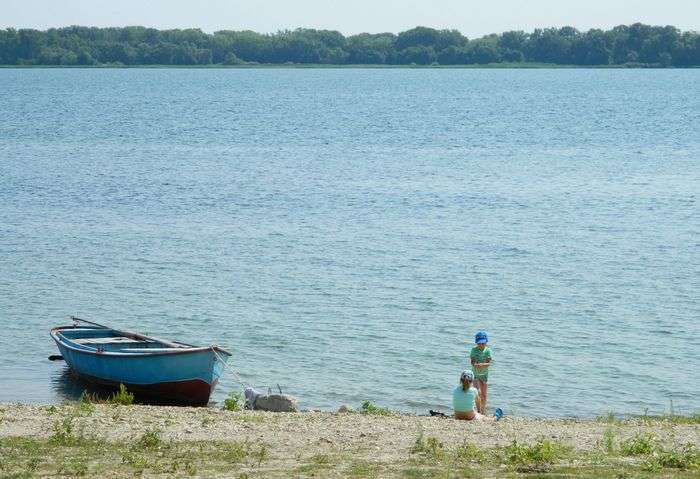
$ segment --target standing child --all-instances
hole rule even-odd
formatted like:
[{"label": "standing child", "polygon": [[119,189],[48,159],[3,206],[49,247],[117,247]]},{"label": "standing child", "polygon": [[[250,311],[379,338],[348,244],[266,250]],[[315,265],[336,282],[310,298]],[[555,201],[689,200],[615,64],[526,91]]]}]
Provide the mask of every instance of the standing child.
[{"label": "standing child", "polygon": [[487,400],[488,386],[488,369],[492,361],[492,354],[488,345],[488,337],[486,331],[478,331],[475,336],[475,341],[476,345],[472,349],[470,353],[470,357],[472,368],[474,375],[474,384],[479,391],[480,401],[477,402],[478,413],[485,414]]}]

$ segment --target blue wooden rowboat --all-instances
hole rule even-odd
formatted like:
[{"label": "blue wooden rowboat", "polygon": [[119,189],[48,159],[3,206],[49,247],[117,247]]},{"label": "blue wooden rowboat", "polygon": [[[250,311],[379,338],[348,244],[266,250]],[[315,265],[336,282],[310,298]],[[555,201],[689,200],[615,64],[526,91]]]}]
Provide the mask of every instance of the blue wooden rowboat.
[{"label": "blue wooden rowboat", "polygon": [[95,323],[72,317],[75,325],[56,327],[50,333],[57,345],[62,357],[77,375],[92,383],[113,388],[123,384],[138,397],[164,403],[199,406],[207,405],[211,394],[216,386],[231,353],[217,346],[201,347],[159,339],[128,331],[120,331]]}]

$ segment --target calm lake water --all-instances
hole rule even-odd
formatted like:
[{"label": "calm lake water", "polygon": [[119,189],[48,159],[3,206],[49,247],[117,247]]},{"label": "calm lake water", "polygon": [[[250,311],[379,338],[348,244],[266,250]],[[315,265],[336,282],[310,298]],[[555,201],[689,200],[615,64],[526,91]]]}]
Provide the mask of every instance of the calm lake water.
[{"label": "calm lake water", "polygon": [[[689,413],[700,408],[700,70],[363,70],[359,69],[155,70],[0,70],[0,401],[56,403],[77,393],[62,364],[45,359],[57,351],[47,332],[72,314],[121,327],[195,343],[218,343],[234,351],[233,366],[247,384],[277,388],[300,397],[303,407],[328,409],[369,399],[395,409],[424,413],[430,408],[448,409],[476,329],[489,331],[495,359],[490,378],[490,404],[520,415],[591,416],[611,411],[633,413],[675,411]],[[238,385],[228,373],[214,398],[219,401]]]}]

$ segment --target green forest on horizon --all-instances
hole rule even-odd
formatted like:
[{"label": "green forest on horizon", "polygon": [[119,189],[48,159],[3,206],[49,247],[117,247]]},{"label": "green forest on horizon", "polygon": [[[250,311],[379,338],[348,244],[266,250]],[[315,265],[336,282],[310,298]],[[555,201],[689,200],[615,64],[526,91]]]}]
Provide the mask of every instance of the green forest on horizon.
[{"label": "green forest on horizon", "polygon": [[425,27],[417,27],[397,34],[389,33],[344,35],[337,31],[309,29],[286,30],[271,34],[242,31],[223,30],[209,34],[197,29],[160,30],[138,26],[100,28],[79,26],[41,30],[8,28],[0,31],[0,65],[30,66],[34,65],[97,66],[179,65],[184,66],[277,64],[362,65],[424,65],[539,64],[593,66],[616,65],[636,67],[700,67],[700,33],[692,31],[682,31],[672,26],[653,26],[636,23],[617,26],[609,30],[593,29],[583,32],[571,27],[537,29],[532,32],[512,31],[469,39],[456,30],[441,30]]}]

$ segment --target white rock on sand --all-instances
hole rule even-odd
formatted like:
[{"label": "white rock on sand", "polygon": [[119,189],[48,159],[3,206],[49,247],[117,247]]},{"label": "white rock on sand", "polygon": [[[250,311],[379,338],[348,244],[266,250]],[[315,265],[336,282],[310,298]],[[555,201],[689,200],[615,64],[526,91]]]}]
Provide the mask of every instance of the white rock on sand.
[{"label": "white rock on sand", "polygon": [[255,401],[255,410],[274,412],[297,412],[299,411],[297,399],[291,396],[275,394],[267,395],[258,396]]}]

